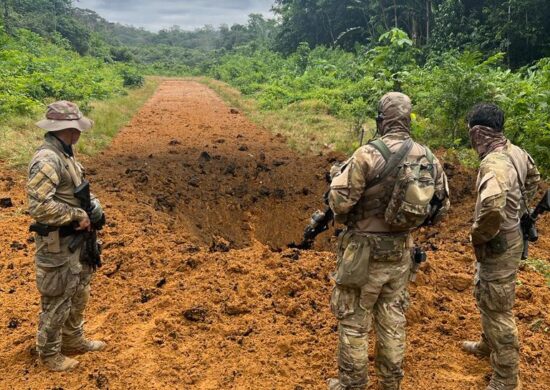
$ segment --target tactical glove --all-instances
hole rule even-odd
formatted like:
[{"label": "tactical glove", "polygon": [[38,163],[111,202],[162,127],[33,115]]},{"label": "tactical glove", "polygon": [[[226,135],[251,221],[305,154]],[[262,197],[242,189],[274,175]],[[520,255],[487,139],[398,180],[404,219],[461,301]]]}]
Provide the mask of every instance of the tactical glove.
[{"label": "tactical glove", "polygon": [[92,209],[90,215],[90,220],[92,224],[96,224],[100,221],[102,220],[104,213],[102,207],[100,203],[97,199],[93,199],[91,203],[92,203]]}]

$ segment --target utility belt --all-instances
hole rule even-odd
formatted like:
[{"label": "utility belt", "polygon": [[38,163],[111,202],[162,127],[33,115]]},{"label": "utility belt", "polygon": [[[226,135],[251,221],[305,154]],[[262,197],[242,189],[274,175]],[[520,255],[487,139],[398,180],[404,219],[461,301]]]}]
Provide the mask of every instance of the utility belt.
[{"label": "utility belt", "polygon": [[334,278],[337,284],[349,287],[360,287],[365,284],[368,278],[368,272],[369,264],[375,262],[398,263],[411,256],[406,256],[409,252],[411,248],[408,232],[396,233],[372,233],[362,232],[350,229],[345,229],[339,236],[338,242],[337,259],[337,268]]},{"label": "utility belt", "polygon": [[59,237],[66,237],[77,234],[78,232],[73,225],[56,226],[52,226],[40,223],[36,222],[38,223],[31,224],[29,230],[30,232],[34,232],[43,237],[47,237],[52,233],[59,232]]}]

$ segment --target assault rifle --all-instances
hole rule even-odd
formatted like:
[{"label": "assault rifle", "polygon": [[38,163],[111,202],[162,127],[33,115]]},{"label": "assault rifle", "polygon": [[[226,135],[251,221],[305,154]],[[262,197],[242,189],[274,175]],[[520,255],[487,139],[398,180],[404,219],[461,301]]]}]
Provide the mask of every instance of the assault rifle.
[{"label": "assault rifle", "polygon": [[522,256],[522,260],[527,259],[528,255],[528,248],[529,242],[536,242],[538,239],[538,232],[536,227],[536,223],[538,219],[538,217],[546,212],[550,211],[550,190],[547,190],[543,197],[539,202],[535,208],[527,211],[521,218],[520,224],[523,236],[524,246]]},{"label": "assault rifle", "polygon": [[[85,243],[81,257],[83,261],[89,265],[94,270],[102,266],[101,257],[101,246],[98,242],[97,237],[97,231],[101,230],[105,224],[105,217],[103,214],[100,220],[92,224],[90,231],[77,231],[76,235],[69,245],[69,252],[74,253],[81,245],[83,241]],[[88,181],[84,180],[74,191],[74,196],[80,201],[82,209],[87,213],[90,220],[93,209],[90,194],[90,186]]]},{"label": "assault rifle", "polygon": [[329,225],[334,218],[334,214],[331,208],[327,207],[324,211],[318,210],[311,216],[310,222],[305,228],[303,236],[303,240],[298,244],[294,243],[294,242],[288,245],[289,248],[306,249],[311,249],[316,237],[323,232],[329,229]]},{"label": "assault rifle", "polygon": [[430,212],[420,227],[427,226],[433,226],[435,217],[436,217],[443,206],[443,200],[439,199],[435,194],[431,199],[430,204]]},{"label": "assault rifle", "polygon": [[[328,199],[330,188],[323,195],[324,202],[327,206],[324,211],[318,210],[314,212],[310,219],[310,223],[305,228],[302,241],[297,244],[294,242],[288,244],[288,248],[305,249],[311,249],[317,236],[328,229],[330,224],[334,219],[334,213],[328,205]],[[325,181],[330,185],[332,180],[329,171],[325,175]]]}]

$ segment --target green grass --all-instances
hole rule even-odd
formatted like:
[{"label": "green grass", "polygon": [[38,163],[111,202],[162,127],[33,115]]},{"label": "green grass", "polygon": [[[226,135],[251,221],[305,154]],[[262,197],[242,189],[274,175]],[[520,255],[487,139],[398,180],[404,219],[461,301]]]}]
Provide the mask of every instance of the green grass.
[{"label": "green grass", "polygon": [[545,277],[547,285],[550,287],[550,263],[547,261],[543,259],[533,258],[528,258],[526,261],[526,265],[532,270],[541,274]]},{"label": "green grass", "polygon": [[[156,77],[148,77],[143,87],[135,89],[129,89],[127,94],[102,101],[96,101],[91,104],[92,110],[88,116],[94,120],[95,124],[91,131],[85,133],[78,144],[78,152],[89,155],[93,155],[105,148],[119,131],[154,92],[162,79]],[[14,168],[21,168],[27,165],[33,153],[42,141],[44,132],[33,124],[41,118],[41,114],[34,117],[16,117],[10,118],[0,123],[0,161]]]},{"label": "green grass", "polygon": [[125,126],[135,114],[156,90],[161,80],[159,77],[147,77],[143,87],[136,89],[131,89],[127,95],[117,97],[103,101],[97,101],[92,103],[92,110],[89,116],[94,120],[94,126],[91,131],[83,134],[83,138],[79,143],[79,152],[89,155],[93,155],[104,149],[117,134],[120,129]]},{"label": "green grass", "polygon": [[[284,108],[275,110],[262,110],[253,98],[244,97],[239,91],[223,82],[205,77],[191,79],[202,83],[214,90],[226,103],[244,112],[254,123],[267,129],[275,134],[279,133],[285,136],[290,147],[302,153],[317,153],[328,150],[340,151],[348,154],[354,151],[359,145],[360,133],[352,123],[334,117],[328,114],[328,109],[322,102],[310,100],[292,104]],[[375,124],[373,119],[364,124],[366,131],[364,142],[372,135]]]}]

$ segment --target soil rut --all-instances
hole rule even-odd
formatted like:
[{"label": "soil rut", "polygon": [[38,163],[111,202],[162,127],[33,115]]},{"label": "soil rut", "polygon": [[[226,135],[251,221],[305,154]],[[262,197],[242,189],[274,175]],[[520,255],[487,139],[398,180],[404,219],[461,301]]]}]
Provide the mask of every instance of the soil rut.
[{"label": "soil rut", "polygon": [[[226,106],[211,90],[193,81],[165,81],[154,96],[102,154],[85,162],[93,189],[104,204],[109,222],[103,234],[105,265],[93,279],[93,295],[87,313],[86,329],[90,336],[105,339],[110,345],[104,353],[79,356],[82,365],[73,373],[45,373],[32,354],[39,299],[34,284],[33,253],[25,211],[24,174],[3,170],[0,176],[0,197],[10,196],[15,206],[0,210],[0,360],[0,388],[33,389],[142,389],[147,388],[218,389],[322,389],[326,378],[335,375],[336,323],[328,309],[334,255],[328,251],[299,251],[284,249],[288,242],[299,239],[311,213],[322,205],[321,199],[325,186],[323,174],[334,159],[334,155],[300,157],[290,150],[283,139],[251,124],[241,113]],[[488,383],[489,362],[462,354],[458,341],[479,334],[479,317],[471,294],[472,256],[467,237],[473,203],[472,173],[447,165],[452,184],[454,209],[447,221],[438,229],[425,229],[418,234],[430,257],[411,289],[412,305],[408,312],[409,332],[404,389],[480,389]],[[521,272],[515,309],[522,343],[522,376],[526,389],[547,389],[550,382],[549,291],[542,276],[527,269]],[[546,259],[550,244],[550,223],[540,223],[541,242],[532,250],[535,256]],[[330,249],[328,233],[320,241],[318,249]]]}]

